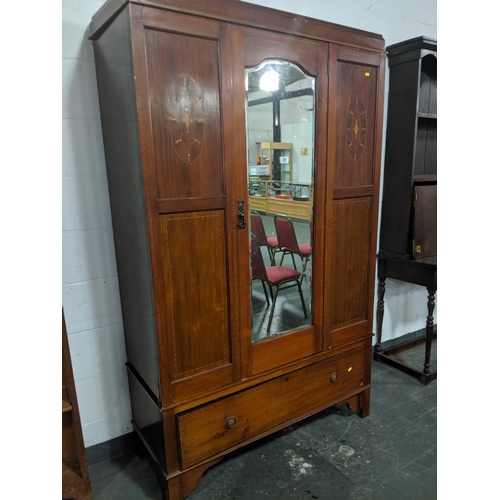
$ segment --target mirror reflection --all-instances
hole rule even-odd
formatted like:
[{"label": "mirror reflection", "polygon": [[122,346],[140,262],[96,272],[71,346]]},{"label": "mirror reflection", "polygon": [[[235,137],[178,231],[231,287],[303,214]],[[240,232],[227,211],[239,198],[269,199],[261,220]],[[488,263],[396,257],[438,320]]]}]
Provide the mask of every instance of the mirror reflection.
[{"label": "mirror reflection", "polygon": [[279,60],[267,60],[258,66],[245,70],[247,141],[249,227],[252,313],[252,341],[256,342],[300,328],[311,324],[312,239],[314,140],[314,80],[293,63]]}]

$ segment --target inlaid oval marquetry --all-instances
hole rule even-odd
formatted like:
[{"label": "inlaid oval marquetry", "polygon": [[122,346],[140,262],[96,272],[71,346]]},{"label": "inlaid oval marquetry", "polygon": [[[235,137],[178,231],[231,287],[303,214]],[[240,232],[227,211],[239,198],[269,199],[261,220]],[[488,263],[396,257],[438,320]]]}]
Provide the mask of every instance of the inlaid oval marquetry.
[{"label": "inlaid oval marquetry", "polygon": [[346,129],[346,145],[349,156],[354,161],[358,161],[363,152],[366,140],[367,130],[367,122],[365,106],[361,98],[359,96],[352,99],[348,109]]},{"label": "inlaid oval marquetry", "polygon": [[172,86],[167,106],[169,117],[169,128],[174,148],[178,156],[186,163],[192,163],[198,158],[202,150],[204,135],[204,122],[200,118],[203,111],[203,96],[194,81],[187,76],[183,75],[178,78]]}]

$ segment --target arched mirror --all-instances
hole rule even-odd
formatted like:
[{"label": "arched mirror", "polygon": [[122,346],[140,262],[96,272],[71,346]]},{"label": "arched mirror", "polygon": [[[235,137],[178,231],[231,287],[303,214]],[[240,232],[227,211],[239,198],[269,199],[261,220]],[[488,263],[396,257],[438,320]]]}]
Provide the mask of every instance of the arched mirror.
[{"label": "arched mirror", "polygon": [[245,69],[248,183],[249,229],[251,280],[252,342],[257,342],[307,326],[311,324],[312,265],[313,259],[312,238],[315,99],[315,79],[309,76],[298,66],[285,60],[265,60],[259,66]]}]

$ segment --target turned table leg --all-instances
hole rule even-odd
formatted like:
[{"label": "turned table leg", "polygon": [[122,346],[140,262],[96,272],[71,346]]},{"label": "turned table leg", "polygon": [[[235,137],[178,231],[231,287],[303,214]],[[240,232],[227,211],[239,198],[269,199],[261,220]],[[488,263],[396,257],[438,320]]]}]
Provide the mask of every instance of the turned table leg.
[{"label": "turned table leg", "polygon": [[430,374],[430,361],[431,351],[433,336],[433,332],[434,322],[433,313],[435,305],[435,296],[436,290],[428,288],[428,299],[427,304],[428,314],[426,324],[426,337],[425,356],[424,369],[423,373],[426,375]]},{"label": "turned table leg", "polygon": [[384,306],[385,284],[385,278],[378,278],[378,287],[377,294],[378,292],[377,310],[377,322],[376,329],[377,341],[375,347],[375,352],[381,352],[382,328],[384,312]]}]

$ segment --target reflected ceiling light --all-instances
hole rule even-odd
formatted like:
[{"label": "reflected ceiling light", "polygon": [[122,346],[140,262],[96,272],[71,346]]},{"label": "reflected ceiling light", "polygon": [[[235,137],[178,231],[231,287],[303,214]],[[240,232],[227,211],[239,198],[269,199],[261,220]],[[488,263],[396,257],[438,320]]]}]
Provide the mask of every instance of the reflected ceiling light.
[{"label": "reflected ceiling light", "polygon": [[273,70],[267,70],[262,76],[260,80],[259,89],[266,91],[274,91],[279,90],[279,75],[277,71]]}]

